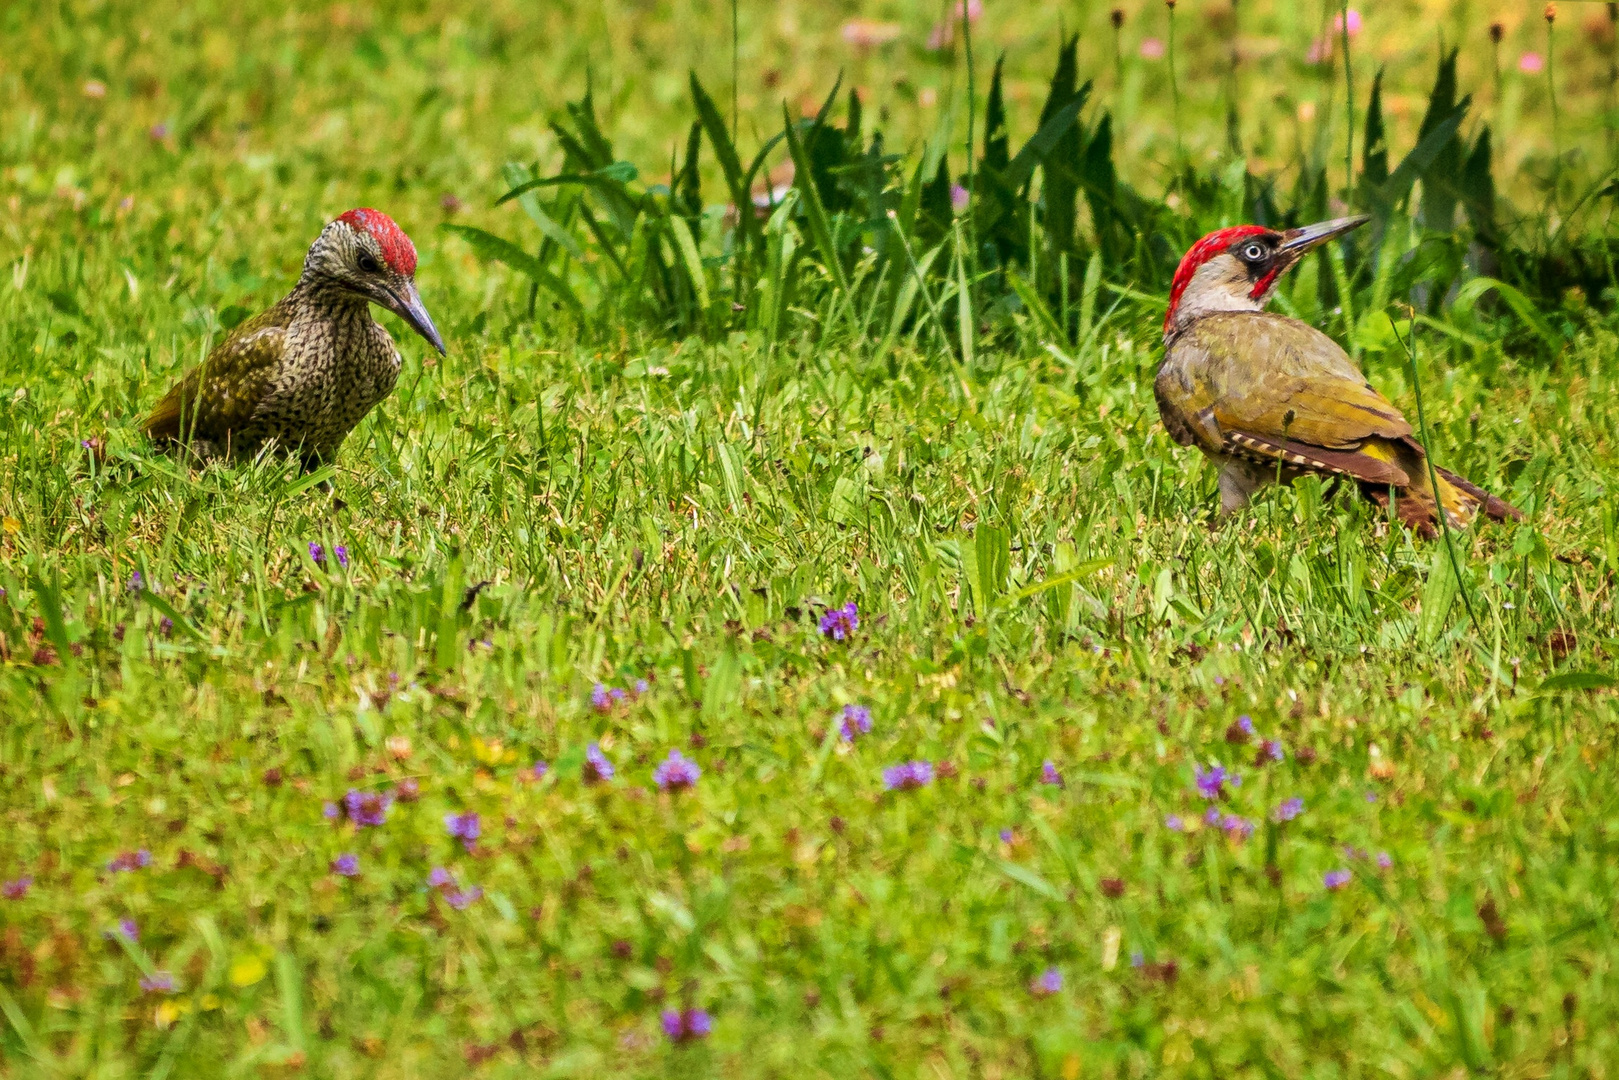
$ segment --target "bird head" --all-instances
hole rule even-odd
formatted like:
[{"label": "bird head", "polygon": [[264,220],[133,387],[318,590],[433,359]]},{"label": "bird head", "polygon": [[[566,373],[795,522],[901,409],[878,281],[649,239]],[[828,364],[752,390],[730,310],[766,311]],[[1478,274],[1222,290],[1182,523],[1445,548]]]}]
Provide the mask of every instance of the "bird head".
[{"label": "bird head", "polygon": [[421,299],[414,282],[417,259],[413,243],[387,214],[366,207],[350,210],[328,224],[311,247],[305,260],[304,277],[318,279],[394,312],[443,355],[445,347]]},{"label": "bird head", "polygon": [[1166,342],[1196,318],[1215,312],[1260,311],[1265,307],[1281,275],[1297,263],[1308,251],[1369,221],[1365,215],[1335,219],[1286,231],[1254,225],[1241,225],[1215,231],[1198,240],[1183,257],[1174,275],[1164,325]]}]

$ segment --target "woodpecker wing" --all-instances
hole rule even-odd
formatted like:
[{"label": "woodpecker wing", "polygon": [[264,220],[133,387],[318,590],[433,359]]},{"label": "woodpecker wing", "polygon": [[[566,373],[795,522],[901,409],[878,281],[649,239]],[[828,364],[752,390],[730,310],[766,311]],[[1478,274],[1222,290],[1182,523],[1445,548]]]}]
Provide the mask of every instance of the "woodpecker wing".
[{"label": "woodpecker wing", "polygon": [[1196,441],[1209,451],[1259,462],[1340,474],[1375,485],[1426,486],[1426,478],[1410,475],[1421,460],[1421,451],[1404,416],[1366,381],[1359,369],[1334,341],[1301,321],[1266,313],[1220,313],[1197,320],[1179,336],[1170,349],[1179,355],[1169,390],[1182,389],[1175,412],[1182,425],[1194,429]]},{"label": "woodpecker wing", "polygon": [[153,441],[187,441],[193,438],[227,443],[232,433],[242,431],[270,390],[283,359],[287,316],[279,305],[237,325],[200,365],[189,372],[158,402],[143,427]]}]

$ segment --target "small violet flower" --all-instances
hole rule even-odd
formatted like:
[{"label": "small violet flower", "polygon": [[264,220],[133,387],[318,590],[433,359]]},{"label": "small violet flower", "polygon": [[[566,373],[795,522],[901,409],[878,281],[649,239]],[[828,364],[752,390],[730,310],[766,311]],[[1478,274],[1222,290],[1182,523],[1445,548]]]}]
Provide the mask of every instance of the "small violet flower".
[{"label": "small violet flower", "polygon": [[325,555],[322,545],[312,540],[308,545],[308,551],[310,559],[318,566],[324,566],[325,562]]},{"label": "small violet flower", "polygon": [[140,989],[147,993],[173,993],[176,988],[176,983],[171,973],[164,971],[155,971],[150,977],[144,976],[139,980]]},{"label": "small violet flower", "polygon": [[1064,983],[1062,973],[1055,967],[1049,967],[1030,983],[1030,992],[1037,997],[1048,997],[1061,991]]},{"label": "small violet flower", "polygon": [[330,863],[331,872],[342,877],[353,878],[359,876],[359,861],[357,855],[350,853],[344,853]]},{"label": "small violet flower", "polygon": [[611,710],[614,700],[607,687],[598,682],[594,684],[590,696],[590,703],[592,708],[599,712],[607,712]]},{"label": "small violet flower", "polygon": [[693,787],[701,775],[701,770],[696,763],[685,758],[676,750],[671,750],[668,758],[656,767],[653,774],[654,783],[662,790],[676,792]]},{"label": "small violet flower", "polygon": [[663,1012],[661,1016],[661,1024],[666,1036],[671,1042],[680,1043],[705,1039],[712,1031],[712,1021],[710,1015],[703,1009],[687,1009],[682,1012],[670,1009]]},{"label": "small violet flower", "polygon": [[1328,891],[1338,891],[1348,884],[1352,878],[1351,872],[1347,869],[1338,869],[1324,873],[1323,884]]},{"label": "small violet flower", "polygon": [[592,784],[612,779],[615,774],[614,767],[601,751],[598,744],[593,742],[588,745],[586,752],[586,760],[583,770],[583,779],[585,783]]},{"label": "small violet flower", "polygon": [[1393,864],[1393,860],[1389,853],[1385,851],[1379,852],[1376,858],[1376,863],[1379,868],[1386,870],[1391,868]]},{"label": "small violet flower", "polygon": [[1286,800],[1277,806],[1273,814],[1273,820],[1280,822],[1292,821],[1302,814],[1304,807],[1302,798],[1294,797]]},{"label": "small violet flower", "polygon": [[1062,778],[1054,763],[1050,760],[1045,760],[1042,765],[1040,782],[1045,785],[1060,787],[1065,786]]},{"label": "small violet flower", "polygon": [[1209,826],[1219,826],[1221,822],[1222,817],[1221,813],[1217,807],[1209,806],[1205,812],[1202,819],[1204,823]]},{"label": "small violet flower", "polygon": [[999,839],[1004,843],[1010,844],[1014,838],[1014,833],[1012,829],[1008,828],[1002,828],[999,832]]},{"label": "small violet flower", "polygon": [[359,827],[373,827],[382,825],[386,821],[388,810],[394,798],[391,792],[362,792],[351,788],[345,795],[343,801],[348,817]]},{"label": "small violet flower", "polygon": [[107,938],[121,938],[132,943],[139,941],[139,933],[137,925],[132,918],[126,917],[119,920],[118,924],[111,930],[104,933]]},{"label": "small violet flower", "polygon": [[1233,788],[1240,786],[1241,777],[1216,764],[1205,770],[1194,766],[1195,782],[1199,793],[1206,799],[1216,799],[1223,795],[1228,784]]},{"label": "small violet flower", "polygon": [[856,602],[852,601],[840,608],[828,608],[819,621],[819,627],[822,634],[836,641],[844,641],[851,637],[860,624]]},{"label": "small violet flower", "polygon": [[841,738],[846,742],[853,742],[857,736],[869,733],[872,726],[871,714],[869,708],[855,704],[844,705],[840,727]]},{"label": "small violet flower", "polygon": [[469,890],[463,890],[455,881],[452,875],[442,867],[435,867],[430,873],[428,880],[429,887],[437,890],[454,911],[464,910],[483,895],[482,887],[475,887]]},{"label": "small violet flower", "polygon": [[1238,840],[1246,840],[1253,832],[1255,827],[1254,822],[1236,815],[1225,815],[1221,820],[1220,825],[1230,838]]},{"label": "small violet flower", "polygon": [[1173,831],[1183,831],[1184,827],[1184,821],[1178,814],[1169,814],[1165,816],[1164,823],[1165,827]]},{"label": "small violet flower", "polygon": [[151,863],[151,852],[145,848],[137,851],[129,851],[118,853],[108,864],[108,870],[113,873],[128,872],[149,867]]},{"label": "small violet flower", "polygon": [[349,565],[349,555],[346,546],[342,545],[336,545],[333,550],[333,554],[337,562],[342,569],[346,570]]},{"label": "small violet flower", "polygon": [[533,781],[538,781],[544,778],[548,773],[550,768],[547,762],[541,760],[535,762],[529,774]]},{"label": "small violet flower", "polygon": [[4,882],[0,887],[0,895],[9,900],[18,900],[24,898],[34,882],[33,877],[25,875],[16,879]]},{"label": "small violet flower", "polygon": [[447,830],[451,837],[460,839],[466,851],[472,851],[481,832],[480,816],[472,810],[459,814],[446,814],[443,819]]},{"label": "small violet flower", "polygon": [[137,570],[132,573],[128,587],[128,591],[133,594],[139,594],[145,589],[144,579],[141,571]]},{"label": "small violet flower", "polygon": [[1285,753],[1279,741],[1266,739],[1261,741],[1255,760],[1255,765],[1261,767],[1272,762],[1282,762],[1285,758]]},{"label": "small violet flower", "polygon": [[932,764],[924,760],[917,760],[892,766],[883,770],[882,776],[885,789],[892,791],[911,790],[925,786],[932,782],[934,773]]},{"label": "small violet flower", "polygon": [[633,687],[635,695],[638,697],[649,692],[650,688],[649,682],[645,678],[636,680]]},{"label": "small violet flower", "polygon": [[1522,54],[1519,59],[1518,66],[1520,71],[1529,74],[1539,74],[1544,68],[1545,64],[1544,57],[1539,53],[1531,51]]}]

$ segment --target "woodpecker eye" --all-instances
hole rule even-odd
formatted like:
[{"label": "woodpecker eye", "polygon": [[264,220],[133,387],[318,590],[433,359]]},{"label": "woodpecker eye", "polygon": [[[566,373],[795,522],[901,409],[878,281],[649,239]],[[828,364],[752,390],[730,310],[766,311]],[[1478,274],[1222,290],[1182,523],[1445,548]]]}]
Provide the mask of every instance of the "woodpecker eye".
[{"label": "woodpecker eye", "polygon": [[1267,249],[1261,244],[1257,242],[1251,242],[1244,246],[1240,253],[1240,257],[1246,262],[1255,263],[1263,261],[1267,256]]},{"label": "woodpecker eye", "polygon": [[359,269],[365,273],[372,274],[380,272],[381,267],[375,258],[367,252],[362,251],[359,255],[357,260]]}]

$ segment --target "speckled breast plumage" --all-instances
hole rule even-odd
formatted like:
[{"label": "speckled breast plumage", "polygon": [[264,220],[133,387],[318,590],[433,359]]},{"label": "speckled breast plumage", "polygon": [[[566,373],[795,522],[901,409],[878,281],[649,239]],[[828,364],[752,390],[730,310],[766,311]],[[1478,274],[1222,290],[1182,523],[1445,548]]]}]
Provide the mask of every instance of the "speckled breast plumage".
[{"label": "speckled breast plumage", "polygon": [[394,389],[402,359],[389,333],[372,319],[366,305],[362,303],[330,307],[307,319],[294,318],[286,333],[282,362],[232,451],[245,455],[255,454],[269,441],[305,457],[330,458],[361,419]]}]

